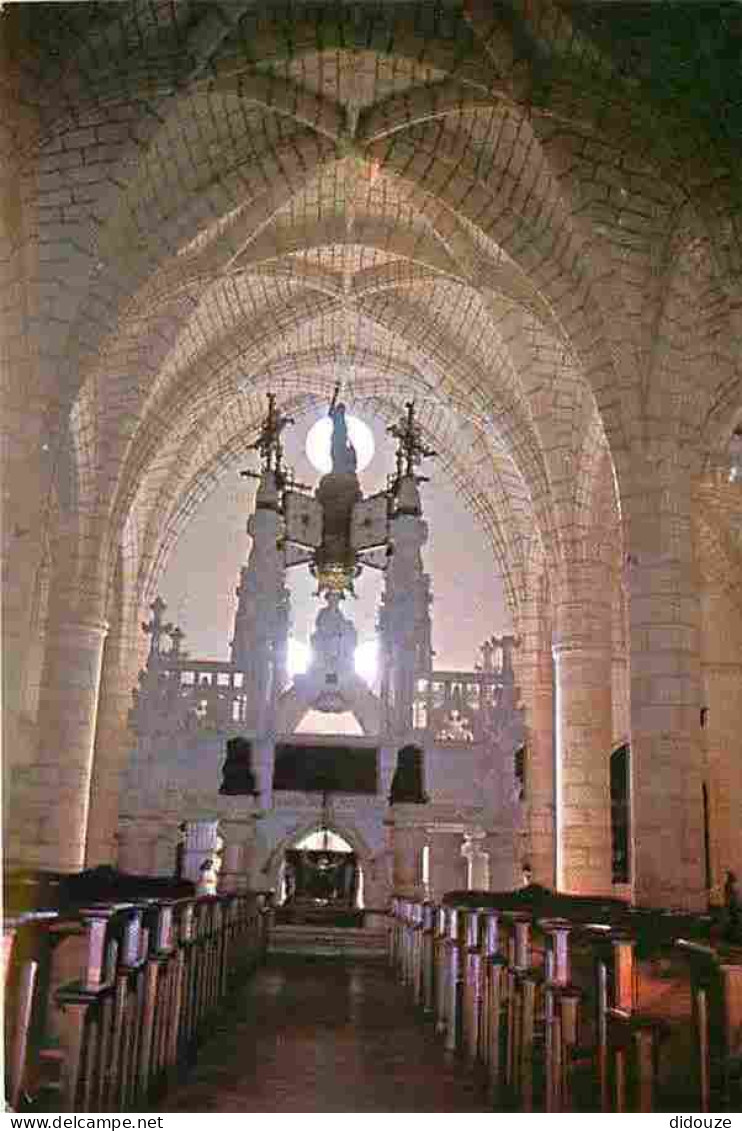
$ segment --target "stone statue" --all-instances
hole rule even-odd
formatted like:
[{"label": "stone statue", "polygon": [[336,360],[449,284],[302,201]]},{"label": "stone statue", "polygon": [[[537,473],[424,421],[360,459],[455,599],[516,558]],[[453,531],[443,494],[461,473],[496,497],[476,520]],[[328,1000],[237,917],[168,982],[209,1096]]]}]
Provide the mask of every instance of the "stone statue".
[{"label": "stone statue", "polygon": [[347,679],[355,672],[355,651],[358,637],[351,621],[345,617],[339,607],[341,595],[335,592],[328,592],[326,596],[326,605],[318,614],[316,621],[316,628],[311,638],[313,656],[318,664],[326,671]]},{"label": "stone statue", "polygon": [[349,439],[345,417],[345,406],[342,402],[338,403],[339,386],[335,386],[332,400],[328,411],[328,415],[332,421],[333,428],[331,444],[332,473],[349,474],[355,474],[357,467],[357,457],[355,449]]},{"label": "stone statue", "polygon": [[493,640],[486,640],[482,645],[480,649],[482,656],[482,670],[485,672],[494,672],[494,656],[495,648]]}]

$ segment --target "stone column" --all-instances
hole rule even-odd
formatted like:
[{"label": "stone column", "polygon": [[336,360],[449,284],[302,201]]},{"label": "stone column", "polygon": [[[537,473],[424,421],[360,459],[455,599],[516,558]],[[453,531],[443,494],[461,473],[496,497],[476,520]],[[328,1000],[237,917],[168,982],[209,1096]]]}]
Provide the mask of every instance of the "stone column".
[{"label": "stone column", "polygon": [[38,685],[36,662],[43,617],[39,617],[40,573],[45,570],[44,560],[48,537],[54,537],[54,507],[50,488],[54,465],[52,443],[63,443],[66,438],[48,434],[46,421],[50,398],[44,393],[39,333],[29,331],[46,325],[39,315],[38,214],[37,192],[28,176],[24,176],[24,154],[34,151],[38,140],[40,107],[24,93],[24,53],[23,12],[7,4],[0,15],[0,73],[0,120],[2,124],[2,191],[0,195],[0,287],[3,297],[0,307],[0,451],[2,455],[2,537],[0,541],[2,584],[0,591],[2,634],[2,698],[4,855],[6,863],[19,861],[27,839],[20,827],[12,828],[19,806],[19,793],[23,776],[35,757],[33,723],[26,716],[24,684],[31,671]]},{"label": "stone column", "polygon": [[221,819],[219,824],[224,843],[222,866],[219,876],[219,892],[239,892],[248,890],[250,878],[249,874],[254,838],[254,821],[251,814],[245,819]]},{"label": "stone column", "polygon": [[272,736],[267,738],[256,738],[253,748],[253,768],[259,793],[260,806],[264,809],[272,809],[273,799],[272,789],[275,757],[275,740]]},{"label": "stone column", "polygon": [[275,473],[264,470],[256,495],[255,511],[248,521],[247,530],[253,539],[247,566],[242,569],[231,656],[232,663],[245,673],[246,725],[260,736],[272,733],[275,728],[275,706],[284,676],[283,667],[286,653],[289,624],[288,591],[285,586],[285,565],[283,551],[278,548],[281,534],[280,499]]},{"label": "stone column", "polygon": [[488,834],[485,842],[488,855],[489,889],[496,892],[517,890],[522,885],[522,867],[524,862],[530,862],[531,858],[526,847],[522,842],[526,835],[525,830],[522,835],[516,828],[502,825],[495,831]]},{"label": "stone column", "polygon": [[586,895],[611,893],[610,766],[612,719],[611,570],[593,562],[572,560],[566,565],[557,612],[557,631],[554,638],[555,684],[557,868],[558,889],[566,892]]},{"label": "stone column", "polygon": [[705,902],[704,871],[702,777],[703,770],[700,731],[701,686],[699,644],[700,611],[694,559],[691,515],[692,453],[673,447],[658,450],[652,462],[637,456],[630,467],[631,490],[622,501],[626,525],[631,682],[632,871],[635,901],[640,905],[701,909]]},{"label": "stone column", "polygon": [[124,819],[119,826],[117,849],[117,866],[120,871],[128,874],[139,875],[146,874],[149,862],[149,838],[144,821]]},{"label": "stone column", "polygon": [[[549,602],[545,598],[538,603],[534,600],[521,617],[521,643],[515,654],[517,682],[524,707],[526,740],[525,801],[527,829],[526,856],[531,868],[533,882],[551,889],[556,888],[556,857],[553,698],[553,671],[551,629],[543,606]],[[519,879],[524,859],[519,861],[515,876]]]},{"label": "stone column", "polygon": [[183,858],[183,866],[182,877],[198,884],[200,876],[200,868],[206,859],[214,859],[219,846],[219,822],[216,818],[186,822],[186,834]]},{"label": "stone column", "polygon": [[612,718],[613,736],[612,745],[614,749],[628,740],[630,732],[630,670],[628,652],[628,610],[623,580],[614,587],[613,620],[612,701]]},{"label": "stone column", "polygon": [[39,704],[40,735],[36,762],[29,768],[27,798],[24,804],[24,835],[22,849],[22,861],[25,865],[73,873],[84,866],[93,754],[103,650],[107,627],[104,621],[92,618],[63,620],[59,618],[49,625]]},{"label": "stone column", "polygon": [[742,703],[742,664],[704,664],[704,681],[706,686],[705,705],[707,709],[705,731],[708,762],[707,784],[709,813],[710,853],[713,885],[717,893],[723,884],[726,870],[731,869],[738,877],[742,875],[742,823],[739,818],[740,802],[742,795],[742,760],[739,756],[740,733],[739,728],[740,703]]},{"label": "stone column", "polygon": [[138,624],[133,624],[129,631],[120,623],[113,627],[106,641],[104,650],[91,787],[86,856],[86,867],[116,863],[120,781],[137,738],[129,726],[129,714],[133,704],[133,691],[137,682],[138,658],[136,637]]},{"label": "stone column", "polygon": [[490,890],[490,882],[489,853],[484,849],[482,843],[487,835],[481,829],[473,832],[464,834],[464,842],[460,850],[461,854],[467,862],[467,888],[471,890],[482,891]]},{"label": "stone column", "polygon": [[438,902],[448,891],[459,890],[466,888],[466,866],[461,854],[462,834],[464,830],[460,828],[440,829],[433,828],[429,830],[428,837],[431,848],[430,857],[430,881],[431,897]]},{"label": "stone column", "polygon": [[382,614],[380,620],[386,697],[387,727],[398,746],[411,739],[413,726],[413,708],[416,674],[429,663],[429,609],[430,601],[429,580],[423,571],[422,550],[427,540],[427,524],[423,521],[420,497],[414,478],[409,476],[402,479],[395,496],[395,513],[390,525],[390,536],[394,551],[386,571]]},{"label": "stone column", "polygon": [[419,898],[423,895],[422,874],[422,850],[427,840],[425,827],[411,823],[410,815],[400,811],[409,808],[403,805],[394,807],[390,824],[390,831],[393,865],[393,889],[395,894]]},{"label": "stone column", "polygon": [[382,746],[379,751],[378,778],[378,793],[381,798],[388,799],[396,766],[397,752],[395,747],[391,746]]},{"label": "stone column", "polygon": [[384,852],[367,860],[363,866],[363,901],[366,909],[376,911],[382,911],[387,907],[392,891],[389,878],[388,858],[386,852]]}]

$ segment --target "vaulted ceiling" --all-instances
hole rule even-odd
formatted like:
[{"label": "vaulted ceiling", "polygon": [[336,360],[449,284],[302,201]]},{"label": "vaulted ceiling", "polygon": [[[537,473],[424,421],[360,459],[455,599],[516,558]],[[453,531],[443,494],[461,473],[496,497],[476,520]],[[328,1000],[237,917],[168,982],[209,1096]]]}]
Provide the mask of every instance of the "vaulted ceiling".
[{"label": "vaulted ceiling", "polygon": [[[569,5],[549,0],[265,5],[246,1],[127,0],[114,4],[28,4],[13,18],[23,64],[11,77],[29,103],[10,140],[22,157],[20,185],[38,191],[38,208],[22,238],[40,238],[33,311],[43,339],[38,380],[70,494],[113,564],[121,553],[140,598],[149,593],[167,552],[200,499],[253,441],[269,388],[292,413],[311,410],[341,379],[346,399],[391,421],[414,395],[426,433],[487,531],[516,615],[537,561],[552,561],[600,515],[617,514],[608,452],[627,449],[672,271],[707,219],[688,206],[688,190],[713,153],[722,187],[735,158],[736,79],[705,70],[740,27],[732,4],[716,24],[694,10],[695,40],[688,40],[689,20],[648,21],[646,7]],[[693,270],[714,289],[708,253],[702,248]],[[647,62],[647,51],[665,62],[659,75]]]}]

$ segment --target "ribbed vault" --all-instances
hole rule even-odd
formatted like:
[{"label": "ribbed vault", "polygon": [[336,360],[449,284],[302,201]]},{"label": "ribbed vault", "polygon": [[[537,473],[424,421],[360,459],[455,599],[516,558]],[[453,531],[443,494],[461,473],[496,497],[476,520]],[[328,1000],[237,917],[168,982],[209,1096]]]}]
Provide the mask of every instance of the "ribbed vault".
[{"label": "ribbed vault", "polygon": [[[106,462],[116,453],[122,464],[110,529],[115,540],[135,499],[138,524],[146,531],[139,575],[147,592],[150,564],[163,562],[163,553],[220,467],[253,440],[260,413],[253,396],[274,386],[294,412],[303,393],[328,397],[337,377],[350,378],[354,402],[371,401],[382,418],[392,419],[413,389],[433,445],[444,454],[445,465],[489,533],[514,612],[526,589],[526,566],[534,536],[552,559],[559,551],[558,530],[569,524],[573,498],[567,477],[553,474],[578,455],[582,417],[597,420],[595,402],[578,363],[549,308],[521,268],[496,243],[407,179],[382,173],[373,162],[354,155],[322,163],[274,211],[238,207],[208,222],[150,275],[129,304],[105,352],[95,357],[79,403],[87,407],[88,428],[105,437]],[[88,446],[79,470],[94,481],[98,454]],[[127,404],[125,419],[140,421],[134,432],[122,425],[122,405]]]},{"label": "ribbed vault", "polygon": [[[715,438],[741,398],[740,361],[716,345],[738,321],[732,290],[720,285],[718,264],[734,260],[735,232],[722,234],[709,201],[724,190],[707,177],[705,195],[690,203],[688,188],[713,144],[701,130],[675,130],[685,105],[682,85],[646,114],[646,94],[624,70],[634,33],[617,25],[614,51],[608,17],[543,0],[497,6],[467,2],[268,5],[241,0],[223,4],[131,2],[112,5],[49,5],[25,23],[29,43],[19,81],[33,87],[38,122],[33,146],[21,148],[23,177],[40,181],[47,242],[37,264],[35,315],[45,332],[37,379],[56,444],[61,496],[76,500],[78,578],[102,570],[111,580],[123,552],[141,600],[150,593],[170,547],[211,484],[242,455],[256,434],[267,389],[275,389],[284,408],[300,414],[328,396],[339,376],[354,404],[390,421],[414,392],[429,440],[488,533],[515,614],[541,566],[555,566],[594,530],[596,507],[612,531],[620,511],[595,498],[595,469],[615,489],[612,466],[629,467],[637,413],[662,414],[658,390],[673,386],[679,436],[705,428]],[[727,160],[726,139],[717,131],[713,140]]]}]

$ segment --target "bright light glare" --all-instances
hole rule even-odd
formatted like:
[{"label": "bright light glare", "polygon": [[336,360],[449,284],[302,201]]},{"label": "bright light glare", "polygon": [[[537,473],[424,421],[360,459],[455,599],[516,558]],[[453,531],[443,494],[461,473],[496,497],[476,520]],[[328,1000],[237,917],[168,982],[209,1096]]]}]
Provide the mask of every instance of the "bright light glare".
[{"label": "bright light glare", "polygon": [[[367,684],[373,684],[378,672],[378,649],[376,640],[368,640],[357,647],[355,654],[355,671]],[[288,674],[290,678],[307,672],[311,658],[311,650],[308,645],[290,636],[288,646]]]},{"label": "bright light glare", "polygon": [[355,672],[368,684],[372,684],[376,678],[378,670],[378,648],[376,640],[370,640],[363,643],[356,648],[355,655]]},{"label": "bright light glare", "polygon": [[288,645],[288,650],[287,665],[289,678],[293,678],[296,674],[304,674],[307,670],[309,663],[311,651],[308,645],[289,636]]},{"label": "bright light glare", "polygon": [[[305,449],[307,457],[314,468],[323,475],[332,471],[331,454],[332,421],[326,416],[316,421],[307,434]],[[357,458],[357,470],[362,471],[370,462],[375,452],[375,442],[370,428],[361,420],[351,415],[345,415],[349,438],[355,449]]]}]

